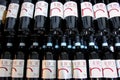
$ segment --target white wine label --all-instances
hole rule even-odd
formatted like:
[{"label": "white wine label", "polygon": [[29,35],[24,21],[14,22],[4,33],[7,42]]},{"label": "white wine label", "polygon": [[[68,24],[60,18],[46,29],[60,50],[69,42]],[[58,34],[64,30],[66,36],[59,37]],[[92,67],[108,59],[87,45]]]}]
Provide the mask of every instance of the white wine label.
[{"label": "white wine label", "polygon": [[44,1],[38,1],[36,4],[35,10],[35,14],[34,17],[39,16],[43,16],[47,17],[48,15],[48,3]]},{"label": "white wine label", "polygon": [[0,59],[0,77],[10,77],[11,76],[12,66],[12,60],[8,59]]},{"label": "white wine label", "polygon": [[27,59],[27,76],[25,77],[30,78],[39,78],[40,73],[39,75],[40,71],[40,60],[33,60],[29,59],[28,61]]},{"label": "white wine label", "polygon": [[22,5],[21,10],[20,17],[28,17],[33,18],[34,6],[35,5],[29,2],[24,2]]},{"label": "white wine label", "polygon": [[64,6],[64,18],[65,18],[69,16],[74,16],[78,17],[78,12],[77,3],[73,1],[69,1],[65,3]]},{"label": "white wine label", "polygon": [[24,74],[24,60],[17,59],[19,60],[16,59],[14,60],[13,60],[12,73],[12,77],[15,78],[22,78]]},{"label": "white wine label", "polygon": [[89,16],[94,17],[93,7],[91,3],[89,2],[82,2],[81,5],[81,13],[82,17]]},{"label": "white wine label", "polygon": [[107,7],[109,15],[109,18],[116,17],[120,17],[120,7],[119,3],[115,2],[108,4]]},{"label": "white wine label", "polygon": [[96,4],[93,6],[94,14],[95,19],[99,18],[104,17],[108,18],[108,14],[106,6],[104,3],[99,3],[97,4]]},{"label": "white wine label", "polygon": [[90,78],[102,78],[103,77],[102,70],[102,61],[99,59],[90,59],[89,62],[89,66]]},{"label": "white wine label", "polygon": [[42,63],[42,78],[45,79],[52,79],[56,78],[56,61],[54,60],[43,60]]},{"label": "white wine label", "polygon": [[116,67],[117,69],[115,60],[102,60],[102,62],[103,74],[104,78],[117,78],[118,77],[117,75],[117,71]]},{"label": "white wine label", "polygon": [[120,77],[120,60],[116,60],[117,71],[118,73],[118,77]]},{"label": "white wine label", "polygon": [[61,17],[62,19],[63,17],[63,4],[59,2],[52,2],[50,8],[50,17],[57,16]]},{"label": "white wine label", "polygon": [[87,78],[87,69],[86,60],[74,60],[72,61],[73,67],[73,78],[76,79],[74,78],[81,79]]},{"label": "white wine label", "polygon": [[0,20],[2,20],[4,15],[5,9],[6,11],[6,6],[0,5]]},{"label": "white wine label", "polygon": [[58,60],[58,79],[71,79],[72,77],[72,64],[71,60]]},{"label": "white wine label", "polygon": [[12,3],[10,4],[9,5],[6,17],[8,18],[9,17],[17,18],[19,8],[19,4]]}]

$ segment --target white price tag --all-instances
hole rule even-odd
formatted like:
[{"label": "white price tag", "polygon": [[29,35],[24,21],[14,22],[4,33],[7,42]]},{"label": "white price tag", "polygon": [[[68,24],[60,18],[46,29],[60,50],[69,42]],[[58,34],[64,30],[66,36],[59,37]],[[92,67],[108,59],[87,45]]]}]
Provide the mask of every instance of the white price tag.
[{"label": "white price tag", "polygon": [[89,2],[82,2],[81,5],[81,13],[82,17],[89,16],[94,17],[93,7],[91,3]]},{"label": "white price tag", "polygon": [[22,5],[20,16],[21,17],[28,17],[33,18],[34,6],[35,5],[29,2],[24,2]]},{"label": "white price tag", "polygon": [[58,60],[58,79],[71,79],[72,77],[72,64],[71,60]]},{"label": "white price tag", "polygon": [[86,60],[74,60],[72,61],[73,65],[73,78],[78,79],[83,79],[87,78],[87,69]]},{"label": "white price tag", "polygon": [[45,79],[55,79],[56,77],[56,61],[54,60],[43,60],[42,63],[42,78]]},{"label": "white price tag", "polygon": [[78,12],[77,3],[73,1],[69,1],[65,3],[64,6],[64,18],[65,18],[69,16],[74,16],[78,17]]},{"label": "white price tag", "polygon": [[27,61],[27,78],[39,78],[40,68],[40,60],[34,60],[30,59],[28,60]]},{"label": "white price tag", "polygon": [[0,5],[0,20],[2,20],[4,15],[5,9],[6,11],[6,6]]},{"label": "white price tag", "polygon": [[7,13],[7,17],[6,15],[7,19],[9,17],[17,18],[19,8],[19,4],[13,3],[9,4],[9,5]]},{"label": "white price tag", "polygon": [[103,74],[104,78],[117,78],[118,77],[117,75],[117,71],[116,67],[117,69],[115,60],[102,60],[102,62]]},{"label": "white price tag", "polygon": [[102,72],[102,61],[99,59],[90,59],[89,62],[89,66],[90,78],[102,78],[103,77]]},{"label": "white price tag", "polygon": [[116,17],[120,17],[120,7],[119,3],[115,2],[108,4],[107,7],[109,15],[109,18]]},{"label": "white price tag", "polygon": [[11,76],[12,66],[12,60],[8,59],[0,59],[0,77],[10,77]]},{"label": "white price tag", "polygon": [[38,1],[36,4],[35,10],[35,14],[34,17],[42,15],[43,16],[47,17],[48,13],[48,3],[44,1]]},{"label": "white price tag", "polygon": [[23,78],[24,72],[24,60],[20,60],[14,59],[16,60],[13,60],[12,73],[12,77],[15,78]]},{"label": "white price tag", "polygon": [[57,16],[61,17],[62,19],[63,17],[63,4],[59,2],[52,2],[50,8],[50,17]]},{"label": "white price tag", "polygon": [[99,4],[95,4],[93,7],[95,20],[96,19],[101,18],[101,17],[105,17],[108,18],[108,14],[106,6],[104,3],[97,3]]}]

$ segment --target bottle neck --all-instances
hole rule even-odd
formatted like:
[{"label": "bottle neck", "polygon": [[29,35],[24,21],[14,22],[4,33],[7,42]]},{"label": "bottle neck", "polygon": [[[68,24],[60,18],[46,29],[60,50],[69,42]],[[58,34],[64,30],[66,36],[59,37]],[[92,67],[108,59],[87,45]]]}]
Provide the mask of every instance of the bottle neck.
[{"label": "bottle neck", "polygon": [[93,0],[80,0],[80,2],[91,2]]},{"label": "bottle neck", "polygon": [[93,4],[94,2],[94,4],[101,3],[105,3],[104,0],[94,0]]},{"label": "bottle neck", "polygon": [[2,5],[6,6],[7,5],[7,1],[5,0],[0,0],[0,5]]},{"label": "bottle neck", "polygon": [[32,4],[33,0],[23,0],[23,2],[31,2]]},{"label": "bottle neck", "polygon": [[19,4],[20,2],[20,0],[11,0],[11,3],[15,3]]}]

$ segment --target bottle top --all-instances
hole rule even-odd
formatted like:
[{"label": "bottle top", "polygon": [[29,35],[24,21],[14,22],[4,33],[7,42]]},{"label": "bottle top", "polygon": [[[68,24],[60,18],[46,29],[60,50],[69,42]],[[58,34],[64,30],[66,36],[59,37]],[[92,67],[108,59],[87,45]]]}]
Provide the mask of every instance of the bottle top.
[{"label": "bottle top", "polygon": [[55,39],[55,47],[54,45],[55,49],[57,49],[59,48],[59,40],[57,39]]},{"label": "bottle top", "polygon": [[68,46],[67,46],[70,50],[72,47],[72,41],[70,37],[68,40]]},{"label": "bottle top", "polygon": [[7,45],[8,47],[12,47],[14,45],[12,43],[8,42]]},{"label": "bottle top", "polygon": [[25,45],[25,43],[24,42],[20,42],[19,46],[24,47]]},{"label": "bottle top", "polygon": [[52,41],[52,37],[50,36],[48,36],[47,47],[52,47],[53,46]]},{"label": "bottle top", "polygon": [[39,46],[39,43],[37,42],[33,42],[33,46]]},{"label": "bottle top", "polygon": [[79,46],[80,48],[81,45],[80,40],[80,36],[77,35],[75,39],[75,46]]},{"label": "bottle top", "polygon": [[61,42],[61,46],[67,46],[66,41],[66,36],[63,36]]},{"label": "bottle top", "polygon": [[117,35],[117,37],[115,37],[115,42],[117,43],[116,46],[120,46],[120,39]]},{"label": "bottle top", "polygon": [[89,46],[95,46],[94,37],[91,35],[89,39]]},{"label": "bottle top", "polygon": [[104,46],[108,47],[107,37],[105,36],[103,36],[103,40],[102,43],[103,41],[102,46],[106,47]]}]

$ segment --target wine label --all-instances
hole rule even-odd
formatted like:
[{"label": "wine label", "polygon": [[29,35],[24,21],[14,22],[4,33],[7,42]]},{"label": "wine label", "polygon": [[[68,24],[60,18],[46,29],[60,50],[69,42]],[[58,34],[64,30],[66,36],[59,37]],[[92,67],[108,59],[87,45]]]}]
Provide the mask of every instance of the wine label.
[{"label": "wine label", "polygon": [[26,74],[27,78],[39,78],[40,68],[40,60],[34,60],[31,59],[27,60],[27,76]]},{"label": "wine label", "polygon": [[12,64],[12,60],[8,59],[0,59],[0,77],[10,77],[11,76]]},{"label": "wine label", "polygon": [[78,12],[77,3],[73,1],[69,1],[65,3],[64,6],[64,18],[65,18],[69,16],[74,16],[78,17]]},{"label": "wine label", "polygon": [[107,7],[109,15],[109,18],[116,17],[120,17],[120,7],[119,3],[115,2],[108,4]]},{"label": "wine label", "polygon": [[6,17],[8,18],[9,17],[17,18],[19,8],[19,4],[13,3],[9,4],[9,5]]},{"label": "wine label", "polygon": [[50,17],[57,16],[61,17],[62,19],[63,17],[63,4],[60,2],[52,2],[50,8]]},{"label": "wine label", "polygon": [[5,9],[6,11],[6,6],[2,5],[0,5],[0,20],[2,20],[4,15]]},{"label": "wine label", "polygon": [[74,78],[81,79],[87,78],[87,69],[86,60],[74,60],[72,61],[73,67],[73,78],[76,79]]},{"label": "wine label", "polygon": [[34,17],[39,16],[43,16],[47,17],[48,13],[48,3],[44,1],[38,1],[36,4]]},{"label": "wine label", "polygon": [[90,59],[89,62],[89,66],[90,78],[102,78],[103,77],[102,72],[102,61],[99,59]]},{"label": "wine label", "polygon": [[21,10],[20,17],[28,17],[33,18],[34,6],[35,5],[29,2],[24,2],[22,5]]},{"label": "wine label", "polygon": [[93,7],[91,3],[89,2],[82,2],[81,5],[81,15],[82,17],[89,16],[94,17]]},{"label": "wine label", "polygon": [[16,59],[14,60],[13,60],[12,73],[12,77],[15,78],[23,78],[24,72],[24,60],[17,59],[19,60]]},{"label": "wine label", "polygon": [[116,64],[117,68],[118,77],[120,77],[120,60],[116,60]]},{"label": "wine label", "polygon": [[43,60],[42,63],[42,78],[45,79],[52,79],[56,78],[56,61],[54,60]]},{"label": "wine label", "polygon": [[71,79],[72,77],[72,65],[71,60],[58,60],[58,79]]},{"label": "wine label", "polygon": [[104,78],[117,78],[118,77],[117,74],[116,64],[115,60],[102,60],[102,62],[103,74]]},{"label": "wine label", "polygon": [[99,3],[97,4],[96,4],[93,6],[94,14],[95,19],[99,18],[104,17],[108,18],[108,14],[106,6],[104,3]]}]

